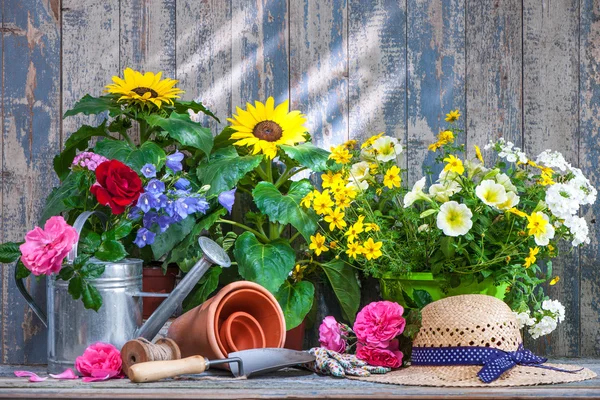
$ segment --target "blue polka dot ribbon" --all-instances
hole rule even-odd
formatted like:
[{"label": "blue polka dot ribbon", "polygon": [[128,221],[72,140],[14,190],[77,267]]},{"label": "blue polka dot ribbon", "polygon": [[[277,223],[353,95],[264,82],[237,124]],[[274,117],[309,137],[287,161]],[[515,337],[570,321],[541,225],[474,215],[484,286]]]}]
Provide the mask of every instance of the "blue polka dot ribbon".
[{"label": "blue polka dot ribbon", "polygon": [[413,347],[411,359],[411,364],[417,366],[442,366],[465,365],[483,365],[482,369],[477,374],[480,379],[485,383],[489,383],[499,378],[504,373],[517,365],[529,366],[570,373],[580,372],[583,369],[573,370],[566,370],[554,367],[543,365],[548,359],[535,355],[520,344],[516,351],[506,352],[495,348],[487,347],[468,346],[458,347]]}]

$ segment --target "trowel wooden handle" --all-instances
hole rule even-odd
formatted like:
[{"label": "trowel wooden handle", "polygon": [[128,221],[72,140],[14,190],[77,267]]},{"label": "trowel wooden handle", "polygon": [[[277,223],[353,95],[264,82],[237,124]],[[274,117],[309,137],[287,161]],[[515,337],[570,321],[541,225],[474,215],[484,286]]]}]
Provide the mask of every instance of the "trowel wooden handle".
[{"label": "trowel wooden handle", "polygon": [[136,364],[129,368],[129,379],[133,382],[137,383],[152,382],[185,374],[199,374],[204,372],[207,368],[207,361],[204,357],[197,355],[177,360],[161,361],[153,361]]}]

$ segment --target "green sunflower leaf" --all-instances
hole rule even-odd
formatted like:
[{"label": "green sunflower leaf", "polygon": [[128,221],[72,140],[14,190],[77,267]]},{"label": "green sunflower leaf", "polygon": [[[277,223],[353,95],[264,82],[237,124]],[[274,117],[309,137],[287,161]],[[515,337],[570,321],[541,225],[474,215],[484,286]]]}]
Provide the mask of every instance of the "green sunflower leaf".
[{"label": "green sunflower leaf", "polygon": [[312,143],[308,142],[294,146],[282,145],[279,147],[292,159],[316,172],[322,172],[328,169],[327,161],[330,154],[328,151],[315,146]]},{"label": "green sunflower leaf", "polygon": [[293,269],[295,261],[295,252],[286,240],[277,240],[267,244],[260,243],[256,237],[251,232],[246,232],[238,237],[235,244],[234,255],[238,265],[238,270],[240,274],[244,279],[258,283],[264,287],[272,293],[276,293],[288,276],[289,272]]},{"label": "green sunflower leaf", "polygon": [[293,283],[293,284],[286,280],[275,295],[283,311],[286,323],[286,329],[289,330],[294,328],[301,324],[305,317],[311,309],[314,298],[314,285],[308,281],[304,281]]},{"label": "green sunflower leaf", "polygon": [[219,118],[210,110],[206,107],[200,102],[192,101],[175,101],[175,107],[176,111],[180,113],[187,113],[187,110],[190,109],[196,113],[201,112],[215,120],[220,123]]},{"label": "green sunflower leaf", "polygon": [[168,119],[154,113],[146,118],[147,122],[152,126],[158,126],[168,133],[171,138],[178,142],[181,146],[190,147],[203,151],[207,156],[210,155],[213,145],[213,138],[211,130],[203,127],[199,124],[190,120],[189,115],[185,114],[179,114],[173,111]]},{"label": "green sunflower leaf", "polygon": [[301,200],[314,189],[311,183],[307,180],[302,180],[292,183],[287,194],[283,195],[276,186],[269,182],[262,182],[258,183],[252,193],[254,198],[254,201],[260,211],[268,216],[271,222],[278,222],[282,224],[290,224],[299,231],[306,240],[310,241],[310,235],[313,235],[318,226],[318,217],[315,212],[300,205]]},{"label": "green sunflower leaf", "polygon": [[225,148],[217,150],[214,154],[211,155],[210,160],[205,160],[197,167],[197,174],[198,180],[211,186],[206,196],[217,194],[232,189],[247,174],[259,165],[262,159],[263,155],[245,156],[239,156],[233,145]]},{"label": "green sunflower leaf", "polygon": [[126,163],[127,157],[135,150],[124,141],[112,139],[107,138],[98,142],[94,148],[94,152],[105,157],[109,159],[115,159],[122,162]]},{"label": "green sunflower leaf", "polygon": [[129,153],[124,162],[136,172],[139,173],[144,165],[148,164],[152,164],[156,167],[157,171],[161,169],[165,163],[166,159],[166,154],[163,149],[153,142],[148,141],[144,143],[137,149]]},{"label": "green sunflower leaf", "polygon": [[109,96],[93,97],[89,95],[85,95],[82,99],[77,102],[72,109],[65,112],[63,118],[76,115],[80,113],[87,115],[99,114],[109,110],[110,115],[113,116],[123,113],[121,107],[115,100],[114,96]]}]

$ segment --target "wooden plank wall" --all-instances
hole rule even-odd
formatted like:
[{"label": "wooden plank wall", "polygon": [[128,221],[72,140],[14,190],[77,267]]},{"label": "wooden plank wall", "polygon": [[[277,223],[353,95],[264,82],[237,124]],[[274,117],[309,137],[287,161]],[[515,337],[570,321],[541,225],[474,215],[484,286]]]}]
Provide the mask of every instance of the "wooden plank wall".
[{"label": "wooden plank wall", "polygon": [[[292,106],[307,113],[316,143],[324,147],[384,131],[403,140],[409,146],[405,164],[412,169],[411,182],[420,177],[420,164],[432,160],[425,150],[438,131],[444,112],[458,107],[462,112],[467,148],[503,136],[532,153],[548,148],[561,151],[599,185],[600,119],[600,0],[306,0],[0,0],[2,69],[0,159],[0,241],[17,240],[35,224],[44,196],[55,182],[50,171],[52,158],[69,134],[82,122],[97,123],[99,118],[81,117],[61,121],[60,114],[86,93],[98,95],[111,76],[128,66],[146,70],[163,70],[166,75],[179,79],[188,99],[200,98],[223,118],[248,101],[274,96],[279,101],[289,99]],[[592,244],[554,263],[562,282],[549,290],[552,296],[561,300],[567,308],[567,320],[554,335],[529,345],[542,353],[559,356],[600,356],[600,231],[591,224]],[[45,359],[45,331],[20,298],[14,286],[12,267],[4,265],[1,276],[1,363],[42,363]],[[43,282],[29,281],[30,289],[43,301]],[[590,222],[595,220],[600,204],[586,209],[582,215]],[[207,121],[214,130],[220,127],[215,122]]]}]

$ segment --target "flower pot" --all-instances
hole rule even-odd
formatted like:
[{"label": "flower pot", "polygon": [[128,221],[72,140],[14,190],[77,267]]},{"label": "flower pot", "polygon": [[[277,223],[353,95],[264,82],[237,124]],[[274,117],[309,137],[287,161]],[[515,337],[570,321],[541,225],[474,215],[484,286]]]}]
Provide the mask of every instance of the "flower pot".
[{"label": "flower pot", "polygon": [[[170,293],[174,289],[177,275],[179,270],[176,266],[167,268],[166,274],[163,274],[162,267],[143,267],[143,275],[142,282],[143,292],[162,293]],[[143,301],[143,318],[146,319],[152,314],[165,299],[166,298],[154,297],[145,297]]]},{"label": "flower pot", "polygon": [[413,298],[413,294],[414,290],[423,290],[427,292],[431,295],[433,301],[452,296],[464,294],[482,294],[496,297],[503,301],[509,285],[503,284],[495,287],[493,279],[489,277],[480,282],[474,281],[462,284],[452,289],[445,280],[441,278],[435,278],[432,273],[424,272],[399,274],[385,274],[379,277],[382,298],[385,300],[394,301],[406,307],[407,303],[403,295],[403,291]]},{"label": "flower pot", "polygon": [[285,348],[299,351],[303,349],[304,339],[306,328],[306,319],[301,324],[296,327],[292,329],[287,331],[286,336],[286,340],[284,346]]},{"label": "flower pot", "polygon": [[229,284],[222,289],[212,298],[174,320],[169,329],[167,336],[175,341],[180,348],[182,357],[201,355],[210,359],[223,359],[232,351],[250,348],[265,347],[282,348],[285,342],[286,336],[284,315],[275,297],[263,287],[255,283],[246,281],[240,281]]}]

